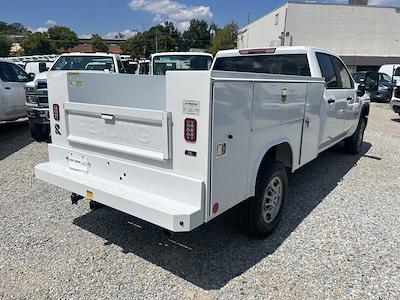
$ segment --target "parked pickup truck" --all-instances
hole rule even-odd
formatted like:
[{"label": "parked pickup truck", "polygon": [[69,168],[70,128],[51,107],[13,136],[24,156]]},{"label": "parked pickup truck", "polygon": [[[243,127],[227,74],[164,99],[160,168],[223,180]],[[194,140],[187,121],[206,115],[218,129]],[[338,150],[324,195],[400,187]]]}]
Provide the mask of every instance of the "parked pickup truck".
[{"label": "parked pickup truck", "polygon": [[[399,114],[400,117],[400,87],[399,85],[394,88],[393,96],[390,103],[391,107],[395,113]],[[400,82],[399,83],[400,85]]]},{"label": "parked pickup truck", "polygon": [[262,238],[271,233],[278,223],[288,195],[288,172],[293,172],[314,159],[323,151],[342,141],[349,154],[359,154],[368,120],[369,101],[364,102],[361,97],[365,91],[361,84],[357,90],[348,69],[338,57],[324,50],[308,47],[283,47],[275,48],[222,51],[217,54],[211,71],[172,71],[163,76],[122,76],[118,74],[95,74],[80,72],[50,72],[48,77],[51,118],[52,143],[48,146],[49,162],[37,165],[35,169],[37,178],[73,192],[72,201],[83,197],[140,218],[174,232],[188,232],[241,203],[240,209],[242,221],[251,235]]},{"label": "parked pickup truck", "polygon": [[[49,140],[50,129],[49,110],[48,99],[47,80],[48,72],[36,74],[35,80],[26,84],[26,107],[28,115],[30,131],[33,138],[38,141]],[[118,55],[102,53],[71,53],[60,55],[49,70],[50,72],[57,71],[70,71],[74,70],[81,71],[104,71],[114,73],[125,73],[125,70]]]},{"label": "parked pickup truck", "polygon": [[24,88],[26,83],[34,79],[26,73],[20,66],[14,63],[9,60],[0,60],[0,121],[11,121],[26,117],[25,100],[25,92]]}]

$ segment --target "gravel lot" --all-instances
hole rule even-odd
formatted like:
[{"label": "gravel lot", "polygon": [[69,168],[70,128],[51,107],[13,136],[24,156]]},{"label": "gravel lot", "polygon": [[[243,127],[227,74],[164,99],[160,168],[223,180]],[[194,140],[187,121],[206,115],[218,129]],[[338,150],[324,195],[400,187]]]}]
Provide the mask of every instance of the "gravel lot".
[{"label": "gravel lot", "polygon": [[400,299],[400,154],[400,118],[391,111],[387,104],[373,104],[362,155],[355,157],[343,154],[340,147],[325,153],[290,177],[291,194],[280,227],[269,239],[262,241],[248,239],[235,228],[233,217],[229,213],[191,233],[167,237],[159,228],[114,210],[104,209],[90,212],[86,202],[73,207],[67,192],[34,179],[33,169],[36,164],[47,160],[46,144],[33,142],[29,135],[26,122],[11,124],[0,124],[0,299],[239,299]]}]

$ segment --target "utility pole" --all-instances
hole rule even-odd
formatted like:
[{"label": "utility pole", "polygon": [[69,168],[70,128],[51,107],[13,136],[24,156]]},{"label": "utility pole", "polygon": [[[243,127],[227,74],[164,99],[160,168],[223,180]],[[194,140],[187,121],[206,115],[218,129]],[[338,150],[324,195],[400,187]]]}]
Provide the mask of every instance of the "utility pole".
[{"label": "utility pole", "polygon": [[156,53],[158,53],[158,29],[156,26]]}]

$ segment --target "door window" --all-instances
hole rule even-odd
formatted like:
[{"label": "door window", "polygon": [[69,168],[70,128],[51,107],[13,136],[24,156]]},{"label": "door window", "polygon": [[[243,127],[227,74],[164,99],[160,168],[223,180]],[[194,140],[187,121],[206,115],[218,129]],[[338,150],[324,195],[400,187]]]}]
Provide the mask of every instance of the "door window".
[{"label": "door window", "polygon": [[351,77],[343,63],[336,57],[332,56],[331,55],[331,59],[333,63],[334,67],[335,70],[339,79],[339,86],[343,89],[353,89],[354,87],[353,80],[352,82]]},{"label": "door window", "polygon": [[330,56],[327,54],[321,53],[317,53],[317,59],[319,63],[321,70],[322,76],[325,78],[326,84],[327,89],[336,89],[340,88],[340,85]]},{"label": "door window", "polygon": [[29,81],[29,77],[25,71],[21,68],[18,66],[13,64],[9,64],[10,69],[11,68],[14,73],[15,82],[27,82]]},{"label": "door window", "polygon": [[0,79],[4,82],[14,82],[15,80],[15,75],[11,68],[10,68],[8,63],[0,63]]},{"label": "door window", "polygon": [[29,77],[26,72],[16,65],[8,63],[0,63],[0,79],[4,82],[27,82],[29,81]]}]

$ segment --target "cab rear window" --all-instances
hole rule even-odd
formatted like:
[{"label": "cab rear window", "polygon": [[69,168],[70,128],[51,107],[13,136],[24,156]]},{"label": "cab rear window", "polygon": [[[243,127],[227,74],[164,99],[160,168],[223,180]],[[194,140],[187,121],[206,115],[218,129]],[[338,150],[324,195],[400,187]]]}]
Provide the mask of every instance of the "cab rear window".
[{"label": "cab rear window", "polygon": [[283,55],[257,55],[245,56],[227,57],[217,58],[213,70],[224,71],[259,73],[272,74],[307,76],[311,76],[307,56],[306,54],[285,54]]}]

